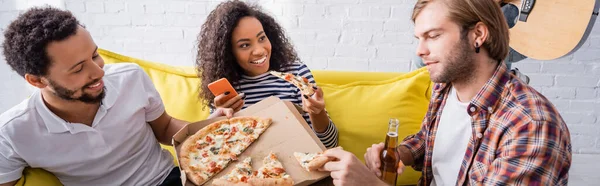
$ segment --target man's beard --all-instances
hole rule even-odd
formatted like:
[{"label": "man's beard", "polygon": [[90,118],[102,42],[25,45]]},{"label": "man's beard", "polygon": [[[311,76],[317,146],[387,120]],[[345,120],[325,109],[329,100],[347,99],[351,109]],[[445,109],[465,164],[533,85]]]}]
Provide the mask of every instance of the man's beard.
[{"label": "man's beard", "polygon": [[471,76],[474,72],[476,68],[474,60],[471,52],[473,52],[470,48],[470,46],[467,38],[462,38],[461,36],[461,40],[453,47],[454,50],[450,51],[449,55],[446,55],[447,59],[445,64],[439,75],[435,77],[431,77],[433,82],[440,83],[461,82],[465,82],[469,81],[472,77]]},{"label": "man's beard", "polygon": [[101,80],[99,79],[87,84],[81,88],[79,90],[81,90],[82,94],[80,97],[74,98],[73,96],[78,90],[71,90],[64,87],[60,85],[52,80],[48,79],[50,85],[54,90],[53,94],[64,100],[71,101],[80,101],[86,103],[92,104],[96,103],[100,103],[103,99],[105,97],[106,87],[103,87],[103,88],[102,92],[98,95],[97,96],[93,96],[89,94],[84,92],[85,88],[88,86],[95,84]]}]

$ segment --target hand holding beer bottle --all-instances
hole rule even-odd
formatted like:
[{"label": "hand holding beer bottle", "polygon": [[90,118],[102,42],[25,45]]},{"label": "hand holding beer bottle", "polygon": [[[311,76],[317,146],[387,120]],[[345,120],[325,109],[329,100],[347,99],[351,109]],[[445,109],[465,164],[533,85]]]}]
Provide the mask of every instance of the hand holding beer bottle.
[{"label": "hand holding beer bottle", "polygon": [[400,156],[396,150],[398,143],[398,133],[399,121],[396,119],[390,119],[388,130],[386,134],[386,138],[385,143],[381,143],[372,145],[372,147],[368,148],[364,156],[367,167],[376,175],[382,180],[391,185],[395,185],[397,176],[402,173],[405,167],[402,161],[400,161]]},{"label": "hand holding beer bottle", "polygon": [[[335,161],[331,161],[325,164],[320,170],[330,172],[330,175],[333,180],[333,184],[337,186],[362,186],[366,185],[375,186],[395,185],[398,174],[402,174],[405,165],[400,160],[400,156],[409,156],[406,151],[399,153],[396,148],[398,141],[398,119],[391,119],[388,131],[386,137],[386,143],[381,143],[367,149],[367,153],[365,155],[366,167],[362,164],[358,158],[351,153],[343,150],[339,147],[325,151],[323,155],[335,159]],[[389,147],[384,149],[386,145]],[[407,161],[412,163],[412,160]],[[368,174],[372,172],[375,174]]]}]

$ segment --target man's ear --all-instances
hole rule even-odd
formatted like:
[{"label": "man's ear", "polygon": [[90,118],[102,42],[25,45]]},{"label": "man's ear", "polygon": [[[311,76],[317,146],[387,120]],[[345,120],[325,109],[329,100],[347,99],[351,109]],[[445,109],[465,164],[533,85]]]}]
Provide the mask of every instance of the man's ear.
[{"label": "man's ear", "polygon": [[482,46],[485,41],[486,41],[489,34],[488,26],[486,25],[482,22],[479,22],[474,26],[473,31],[474,41],[473,45],[474,47],[476,43],[480,46]]},{"label": "man's ear", "polygon": [[46,87],[47,85],[47,84],[44,79],[40,76],[38,76],[30,74],[25,74],[24,78],[29,84],[33,86],[41,89]]}]

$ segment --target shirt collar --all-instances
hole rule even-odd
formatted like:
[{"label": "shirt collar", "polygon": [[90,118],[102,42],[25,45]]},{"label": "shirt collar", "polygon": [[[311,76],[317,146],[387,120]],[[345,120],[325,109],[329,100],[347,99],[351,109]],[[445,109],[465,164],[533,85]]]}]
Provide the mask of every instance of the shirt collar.
[{"label": "shirt collar", "polygon": [[505,64],[501,62],[496,69],[493,75],[483,87],[479,92],[471,101],[471,106],[473,106],[477,109],[469,109],[469,114],[475,113],[479,110],[482,109],[486,110],[491,113],[494,109],[494,107],[499,100],[504,89],[504,85],[510,80],[510,74]]},{"label": "shirt collar", "polygon": [[50,133],[61,133],[69,131],[69,129],[68,122],[63,119],[59,117],[48,108],[44,102],[43,97],[40,90],[39,92],[39,90],[34,93],[33,97],[35,100],[35,105],[37,109],[36,109],[47,129]]},{"label": "shirt collar", "polygon": [[[36,99],[35,103],[36,109],[42,118],[43,121],[47,128],[50,133],[61,133],[66,132],[70,130],[69,122],[66,121],[58,116],[50,110],[44,102],[42,96],[41,91],[37,90],[33,95],[34,99]],[[112,107],[115,103],[119,93],[112,84],[104,79],[106,95],[102,102],[101,108],[102,107],[107,110]]]},{"label": "shirt collar", "polygon": [[117,90],[115,86],[114,86],[105,78],[104,77],[104,82],[106,94],[105,98],[103,99],[101,107],[103,107],[108,110],[110,108],[114,105],[117,99],[120,92],[120,90]]}]

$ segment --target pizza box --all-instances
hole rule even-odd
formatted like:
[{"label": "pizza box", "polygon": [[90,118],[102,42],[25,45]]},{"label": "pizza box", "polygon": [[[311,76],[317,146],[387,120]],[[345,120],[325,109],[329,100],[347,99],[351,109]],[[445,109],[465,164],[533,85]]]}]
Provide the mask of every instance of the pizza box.
[{"label": "pizza box", "polygon": [[[241,116],[250,116],[267,117],[272,119],[272,123],[270,127],[239,156],[237,161],[233,161],[222,171],[212,178],[219,178],[227,174],[234,168],[236,164],[247,157],[252,157],[252,170],[258,170],[262,165],[262,160],[271,152],[275,153],[286,171],[294,179],[294,184],[300,186],[309,185],[329,176],[329,172],[308,172],[301,167],[293,155],[294,152],[321,152],[326,149],[313,131],[303,118],[295,105],[290,102],[283,101],[275,97],[270,97],[234,114],[234,117]],[[175,148],[178,161],[181,144],[191,135],[202,128],[214,122],[225,118],[225,116],[213,119],[201,121],[187,125],[175,134],[172,142]],[[187,181],[185,173],[181,171],[181,179],[184,186],[191,186],[195,185],[191,181]],[[211,185],[212,180],[210,180],[203,185]]]}]

